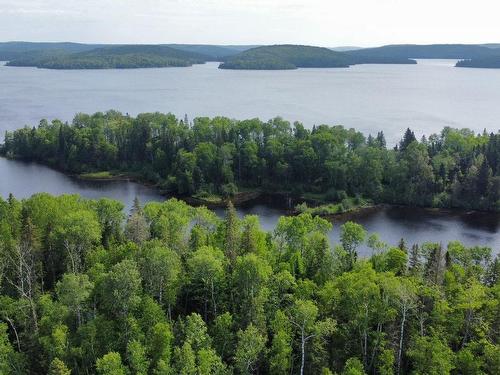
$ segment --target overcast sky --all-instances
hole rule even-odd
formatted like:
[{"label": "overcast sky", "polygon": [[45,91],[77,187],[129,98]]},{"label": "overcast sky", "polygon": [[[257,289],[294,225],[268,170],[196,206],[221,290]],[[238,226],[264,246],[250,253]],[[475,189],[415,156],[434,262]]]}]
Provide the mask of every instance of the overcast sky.
[{"label": "overcast sky", "polygon": [[218,44],[256,44],[295,43],[326,46],[372,46],[396,43],[469,43],[500,42],[500,2],[496,0],[247,0],[0,0],[0,41],[15,40],[42,41],[64,41],[118,43],[195,43]]}]

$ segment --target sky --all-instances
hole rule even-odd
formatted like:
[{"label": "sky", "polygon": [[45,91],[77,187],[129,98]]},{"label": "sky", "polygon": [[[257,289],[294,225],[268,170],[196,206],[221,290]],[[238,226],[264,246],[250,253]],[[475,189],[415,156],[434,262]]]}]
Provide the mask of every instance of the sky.
[{"label": "sky", "polygon": [[326,46],[374,46],[399,43],[500,43],[500,2],[494,0],[374,0],[96,0],[0,0],[0,41],[18,40],[33,41],[69,41],[93,43],[163,43],[238,44],[274,44],[287,43]]}]

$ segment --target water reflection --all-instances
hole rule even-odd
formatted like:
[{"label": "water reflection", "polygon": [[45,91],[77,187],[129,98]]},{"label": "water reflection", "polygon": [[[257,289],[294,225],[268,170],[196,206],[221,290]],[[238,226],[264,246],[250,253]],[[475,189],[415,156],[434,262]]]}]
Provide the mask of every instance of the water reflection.
[{"label": "water reflection", "polygon": [[[328,234],[332,245],[339,242],[340,225],[349,220],[362,224],[369,233],[377,232],[382,240],[391,245],[396,245],[402,237],[408,244],[428,242],[440,242],[444,245],[453,240],[458,240],[469,246],[478,245],[492,247],[495,252],[500,251],[500,214],[454,211],[440,211],[400,207],[385,207],[336,217],[333,221],[333,230]],[[161,201],[165,199],[155,189],[132,182],[124,181],[86,181],[69,177],[45,166],[0,158],[0,195],[6,198],[10,192],[19,198],[26,198],[38,192],[47,192],[55,195],[66,194],[79,194],[87,198],[107,197],[123,201],[128,212],[136,195],[143,204],[150,201]],[[270,202],[269,204],[256,204],[238,208],[239,217],[250,214],[258,215],[262,228],[267,231],[274,231],[278,218],[287,213]],[[370,253],[369,248],[363,247],[359,250],[362,256]],[[224,217],[224,209],[214,209],[220,217]]]},{"label": "water reflection", "polygon": [[140,199],[142,203],[153,201],[160,201],[164,199],[155,189],[136,183],[128,181],[89,181],[70,177],[47,167],[34,163],[28,163],[20,161],[8,160],[4,158],[0,158],[0,196],[7,197],[11,192],[18,198],[26,198],[38,192],[47,192],[54,195],[69,194],[79,194],[85,198],[94,199],[105,197],[116,199],[123,202],[127,211],[132,207],[133,201],[136,196]]}]

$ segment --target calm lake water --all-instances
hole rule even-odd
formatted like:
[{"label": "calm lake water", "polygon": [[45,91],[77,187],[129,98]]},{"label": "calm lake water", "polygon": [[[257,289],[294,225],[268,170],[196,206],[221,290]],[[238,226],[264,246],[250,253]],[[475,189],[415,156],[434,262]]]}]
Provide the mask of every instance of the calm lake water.
[{"label": "calm lake water", "polygon": [[[309,126],[320,123],[337,124],[356,128],[368,134],[383,130],[390,144],[396,142],[408,125],[419,134],[438,132],[445,126],[469,127],[479,132],[485,128],[493,132],[499,128],[500,108],[500,70],[453,68],[454,60],[421,60],[418,65],[361,65],[346,69],[301,69],[293,71],[240,71],[218,70],[215,62],[187,68],[64,71],[0,66],[0,134],[27,124],[36,125],[41,118],[71,120],[76,112],[91,112],[115,109],[132,114],[148,111],[172,112],[181,118],[186,113],[189,117],[222,115],[240,119],[255,117],[268,119],[279,115],[291,121],[298,120]],[[339,226],[348,219],[362,223],[369,232],[378,232],[384,241],[395,245],[402,236],[411,244],[432,241],[445,243],[457,239],[468,245],[487,245],[500,252],[500,215],[457,212],[437,212],[404,208],[385,208],[335,220],[330,237],[333,243],[338,242]],[[0,159],[0,195],[5,197],[11,192],[22,199],[42,190],[53,194],[76,193],[88,198],[109,197],[123,201],[128,209],[136,195],[143,202],[164,199],[154,189],[130,182],[93,182],[74,179],[43,166]],[[272,230],[283,211],[269,206],[255,205],[239,209],[239,214],[258,214],[264,230]]]},{"label": "calm lake water", "polygon": [[209,63],[188,68],[176,68],[117,70],[51,70],[0,66],[0,133],[26,124],[36,125],[41,118],[71,120],[76,112],[93,112],[114,109],[134,115],[146,111],[171,112],[182,118],[186,113],[189,117],[222,115],[239,119],[258,117],[265,120],[279,115],[290,121],[298,120],[309,126],[322,123],[339,124],[369,133],[383,130],[389,142],[396,142],[408,126],[421,135],[440,131],[444,126],[469,127],[477,131],[498,129],[500,114],[500,70],[454,68],[454,60],[422,60],[416,65],[360,65],[349,68],[319,69],[303,69],[288,71],[237,71],[217,69],[217,63]]},{"label": "calm lake water", "polygon": [[[334,227],[329,235],[331,244],[339,243],[339,226],[348,219],[362,224],[370,232],[377,232],[385,242],[396,245],[403,236],[409,244],[432,241],[446,244],[452,240],[458,240],[468,245],[483,245],[492,247],[496,253],[500,251],[500,214],[453,212],[436,212],[420,209],[395,207],[362,212],[362,213],[340,217],[333,222]],[[38,164],[15,161],[0,158],[0,195],[6,198],[11,191],[17,198],[26,198],[37,192],[48,192],[52,194],[79,194],[87,198],[108,197],[122,201],[129,210],[136,195],[143,204],[150,201],[161,201],[165,199],[155,189],[132,182],[122,181],[113,182],[105,181],[85,181],[67,176],[59,172]],[[282,209],[260,204],[238,208],[239,215],[253,214],[258,215],[263,229],[269,231],[273,230],[280,216],[286,214]],[[214,211],[221,217],[225,214],[223,208]],[[364,247],[359,251],[363,254],[368,253],[368,249]]]}]

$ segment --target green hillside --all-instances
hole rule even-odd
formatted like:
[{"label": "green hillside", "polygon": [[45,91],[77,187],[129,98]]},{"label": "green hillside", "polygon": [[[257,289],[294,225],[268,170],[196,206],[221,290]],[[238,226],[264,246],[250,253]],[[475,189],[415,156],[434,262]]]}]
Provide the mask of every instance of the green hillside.
[{"label": "green hillside", "polygon": [[223,46],[215,45],[193,44],[169,44],[166,46],[176,49],[189,52],[198,53],[204,55],[208,57],[214,61],[220,61],[227,57],[235,55],[239,53],[243,50],[254,48],[251,46],[246,47],[244,46]]},{"label": "green hillside", "polygon": [[432,45],[390,45],[374,48],[368,48],[345,52],[353,57],[366,59],[373,58],[395,58],[410,59],[414,58],[441,59],[463,59],[482,58],[494,55],[498,55],[500,51],[494,48],[489,48],[485,46],[477,45],[455,44],[436,44]]},{"label": "green hillside", "polygon": [[224,69],[274,70],[305,68],[319,68],[348,67],[350,64],[350,59],[345,54],[325,48],[317,47],[293,45],[274,45],[254,48],[243,52],[227,59],[219,68]]},{"label": "green hillside", "polygon": [[381,56],[353,56],[346,52],[334,51],[330,49],[318,47],[293,45],[277,45],[260,47],[248,50],[234,56],[228,57],[224,63],[220,65],[220,69],[238,69],[261,70],[281,70],[303,68],[324,68],[347,67],[358,64],[415,64],[416,61],[403,57]]},{"label": "green hillside", "polygon": [[25,56],[30,53],[41,54],[42,52],[55,51],[70,53],[74,53],[87,51],[104,46],[100,44],[86,44],[67,42],[22,42],[13,41],[11,42],[0,42],[0,61],[7,61],[19,58]]},{"label": "green hillside", "polygon": [[94,49],[82,52],[72,53],[62,50],[34,51],[28,52],[11,61],[6,65],[13,66],[34,66],[39,68],[60,69],[108,69],[117,68],[121,69],[134,68],[145,68],[179,66],[191,66],[192,64],[203,63],[210,58],[203,54],[179,50],[167,46],[155,45],[123,45],[119,46],[108,46]]}]

